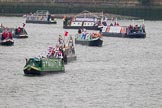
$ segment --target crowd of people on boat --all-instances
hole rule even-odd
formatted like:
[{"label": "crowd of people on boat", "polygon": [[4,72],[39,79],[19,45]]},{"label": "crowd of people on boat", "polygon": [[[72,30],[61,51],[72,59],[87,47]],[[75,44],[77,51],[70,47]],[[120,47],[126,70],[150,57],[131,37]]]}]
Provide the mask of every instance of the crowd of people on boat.
[{"label": "crowd of people on boat", "polygon": [[73,42],[73,38],[70,36],[69,40],[67,42],[67,44],[66,44],[64,39],[63,39],[61,35],[59,35],[58,40],[55,46],[53,47],[54,46],[49,46],[47,50],[48,51],[46,51],[42,54],[37,57],[46,58],[55,58],[64,59],[64,54],[65,50],[67,47],[72,48],[74,48]]},{"label": "crowd of people on boat", "polygon": [[14,38],[13,37],[12,31],[7,28],[6,27],[2,33],[2,35],[1,40],[10,39]]},{"label": "crowd of people on boat", "polygon": [[102,36],[102,34],[100,33],[91,33],[91,34],[87,32],[87,31],[84,27],[83,29],[79,29],[78,31],[78,35],[79,33],[81,37],[79,38],[84,39],[88,39],[97,38],[101,38]]},{"label": "crowd of people on boat", "polygon": [[139,25],[132,26],[134,25],[129,25],[128,29],[129,33],[140,32],[144,32],[145,34],[145,26],[143,25],[137,26]]},{"label": "crowd of people on boat", "polygon": [[110,23],[110,26],[120,26],[118,22],[114,22],[114,24],[112,23]]},{"label": "crowd of people on boat", "polygon": [[48,47],[47,59],[48,58],[58,58],[63,59],[63,49],[57,45],[54,47]]}]

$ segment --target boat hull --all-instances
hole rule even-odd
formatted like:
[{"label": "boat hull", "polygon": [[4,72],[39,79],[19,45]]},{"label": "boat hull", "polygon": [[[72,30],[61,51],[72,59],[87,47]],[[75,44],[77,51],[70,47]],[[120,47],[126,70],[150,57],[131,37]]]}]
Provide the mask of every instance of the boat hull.
[{"label": "boat hull", "polygon": [[40,75],[44,74],[48,72],[63,72],[65,71],[64,64],[63,60],[62,59],[50,58],[39,58],[41,59],[37,58],[31,58],[26,62],[26,66],[25,64],[23,71],[24,69],[24,74],[27,75],[31,75],[29,74],[36,75]]},{"label": "boat hull", "polygon": [[10,39],[9,40],[5,40],[1,41],[1,45],[10,46],[14,45],[14,41]]},{"label": "boat hull", "polygon": [[81,40],[76,39],[75,42],[76,44],[80,44],[90,46],[95,46],[102,47],[103,42],[104,41],[99,38],[96,39],[88,40],[85,39],[84,41],[83,39]]},{"label": "boat hull", "polygon": [[99,30],[98,26],[63,26],[64,29],[82,29],[83,28],[89,30]]},{"label": "boat hull", "polygon": [[131,38],[146,38],[146,33],[130,33],[126,35],[126,37]]},{"label": "boat hull", "polygon": [[102,32],[102,35],[108,37],[126,37],[126,34],[118,33],[112,33],[106,32]]},{"label": "boat hull", "polygon": [[57,24],[57,22],[45,21],[36,21],[26,20],[26,23],[30,23],[39,24]]},{"label": "boat hull", "polygon": [[39,71],[32,68],[26,68],[28,69],[24,69],[24,74],[27,75],[42,75],[44,73],[41,71]]},{"label": "boat hull", "polygon": [[15,35],[12,37],[17,38],[28,38],[28,34],[24,34],[20,35]]},{"label": "boat hull", "polygon": [[102,32],[103,36],[110,37],[115,37],[128,38],[146,38],[146,34],[144,33],[131,33],[127,34],[115,33],[108,33],[104,32],[103,34]]},{"label": "boat hull", "polygon": [[76,55],[70,55],[69,57],[69,55],[65,57],[64,62],[66,64],[70,62],[72,62],[76,60],[77,59]]}]

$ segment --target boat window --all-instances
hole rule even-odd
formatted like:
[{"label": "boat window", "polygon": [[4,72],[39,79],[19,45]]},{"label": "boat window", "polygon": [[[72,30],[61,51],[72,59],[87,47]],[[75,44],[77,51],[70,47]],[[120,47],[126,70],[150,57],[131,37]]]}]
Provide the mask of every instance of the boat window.
[{"label": "boat window", "polygon": [[39,61],[35,61],[35,65],[41,67],[41,62]]},{"label": "boat window", "polygon": [[32,64],[33,62],[34,61],[30,59],[28,62],[28,64]]}]

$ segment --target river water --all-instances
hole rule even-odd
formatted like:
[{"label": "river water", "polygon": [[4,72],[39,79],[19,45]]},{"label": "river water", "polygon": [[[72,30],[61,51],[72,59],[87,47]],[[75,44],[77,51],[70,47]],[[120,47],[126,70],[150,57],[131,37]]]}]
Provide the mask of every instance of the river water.
[{"label": "river water", "polygon": [[[123,38],[103,37],[104,42],[102,47],[93,47],[78,45],[76,45],[76,49],[77,61],[65,65],[65,73],[53,73],[40,76],[24,76],[23,67],[25,64],[25,58],[33,57],[38,55],[42,52],[47,49],[48,46],[54,46],[57,40],[59,34],[63,35],[64,31],[68,31],[70,35],[75,35],[78,30],[66,30],[62,29],[62,20],[58,19],[58,24],[54,25],[30,24],[26,24],[25,28],[29,35],[29,38],[25,39],[15,39],[15,46],[0,46],[0,108],[162,108],[162,27],[161,29],[162,21],[145,21],[147,35],[145,39],[131,39]],[[22,26],[26,19],[19,17],[0,17],[0,21],[4,26],[13,27]],[[120,24],[130,25],[130,21],[121,21]]]}]

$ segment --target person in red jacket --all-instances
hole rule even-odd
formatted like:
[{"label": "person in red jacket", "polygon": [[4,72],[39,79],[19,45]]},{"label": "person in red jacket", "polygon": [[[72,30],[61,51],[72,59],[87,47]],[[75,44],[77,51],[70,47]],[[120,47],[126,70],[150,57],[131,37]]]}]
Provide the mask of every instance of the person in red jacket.
[{"label": "person in red jacket", "polygon": [[21,28],[19,26],[17,29],[17,34],[20,34],[21,30]]},{"label": "person in red jacket", "polygon": [[7,38],[7,34],[6,29],[2,34],[2,40],[6,39]]},{"label": "person in red jacket", "polygon": [[11,40],[12,38],[12,32],[10,30],[8,33],[8,36]]}]

